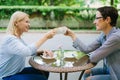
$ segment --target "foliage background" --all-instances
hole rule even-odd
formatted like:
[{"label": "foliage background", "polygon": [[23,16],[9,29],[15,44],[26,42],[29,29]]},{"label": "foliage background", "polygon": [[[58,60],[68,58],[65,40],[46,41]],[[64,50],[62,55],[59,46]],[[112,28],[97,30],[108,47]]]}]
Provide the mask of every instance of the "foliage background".
[{"label": "foliage background", "polygon": [[[7,24],[9,21],[9,19],[13,12],[18,11],[18,10],[23,11],[29,14],[31,19],[31,29],[50,29],[55,27],[66,26],[70,27],[72,29],[95,29],[95,27],[92,22],[93,22],[95,15],[96,8],[99,7],[97,4],[99,3],[100,6],[101,6],[108,5],[113,6],[119,9],[119,5],[118,5],[120,2],[119,0],[33,0],[0,0],[0,28],[6,28],[7,26],[6,22]],[[120,18],[119,18],[117,26],[119,26],[119,24]],[[120,11],[119,12],[120,14]]]}]

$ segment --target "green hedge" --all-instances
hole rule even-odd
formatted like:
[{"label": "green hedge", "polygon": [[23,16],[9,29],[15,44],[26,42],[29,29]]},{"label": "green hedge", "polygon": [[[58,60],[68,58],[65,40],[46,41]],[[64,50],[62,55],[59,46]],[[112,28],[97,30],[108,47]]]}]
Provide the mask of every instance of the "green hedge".
[{"label": "green hedge", "polygon": [[[65,7],[57,6],[0,6],[0,17],[1,21],[3,18],[3,20],[5,19],[9,19],[12,14],[16,11],[21,10],[19,11],[23,11],[29,14],[31,19],[36,18],[42,19],[40,23],[42,24],[35,23],[39,25],[37,26],[31,26],[31,29],[36,29],[43,28],[47,29],[52,28],[58,26],[56,27],[63,25],[68,26],[73,29],[95,29],[95,27],[92,22],[93,22],[95,16],[96,10],[95,8],[89,8],[73,7],[67,7],[63,6]],[[38,26],[41,25],[43,26]],[[34,19],[33,21],[35,21]],[[0,27],[2,27],[1,25]],[[45,23],[47,24],[44,24]]]},{"label": "green hedge", "polygon": [[76,13],[79,13],[79,11],[87,10],[86,11],[90,10],[88,11],[93,10],[93,11],[97,9],[93,8],[88,8],[74,7],[68,7],[54,6],[0,6],[0,18],[9,18],[13,12],[18,11],[16,10],[20,10],[29,13],[27,14],[31,14],[35,12],[40,12],[40,14],[42,14],[44,16],[48,14],[52,11],[54,11],[56,14],[56,16],[59,15],[61,16],[62,13],[62,15],[67,14],[72,14],[72,15]]}]

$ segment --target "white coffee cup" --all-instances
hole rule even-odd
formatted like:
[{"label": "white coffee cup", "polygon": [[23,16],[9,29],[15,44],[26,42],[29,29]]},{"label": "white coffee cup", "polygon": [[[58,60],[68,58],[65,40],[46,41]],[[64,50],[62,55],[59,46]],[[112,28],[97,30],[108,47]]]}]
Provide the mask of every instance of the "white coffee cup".
[{"label": "white coffee cup", "polygon": [[67,28],[65,27],[60,27],[56,29],[56,33],[61,34],[65,34],[67,30]]}]

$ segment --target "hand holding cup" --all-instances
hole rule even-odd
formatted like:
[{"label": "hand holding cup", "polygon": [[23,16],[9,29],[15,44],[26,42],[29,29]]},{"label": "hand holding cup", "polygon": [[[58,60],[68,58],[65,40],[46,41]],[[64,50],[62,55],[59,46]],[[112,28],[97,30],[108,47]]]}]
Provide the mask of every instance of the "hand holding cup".
[{"label": "hand holding cup", "polygon": [[67,27],[63,26],[64,27],[60,27],[55,29],[57,34],[65,34],[67,30]]}]

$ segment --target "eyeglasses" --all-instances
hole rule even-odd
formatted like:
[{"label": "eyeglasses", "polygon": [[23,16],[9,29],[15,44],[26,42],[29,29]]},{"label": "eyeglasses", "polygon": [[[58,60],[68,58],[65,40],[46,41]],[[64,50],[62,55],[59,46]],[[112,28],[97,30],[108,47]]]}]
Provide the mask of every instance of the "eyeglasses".
[{"label": "eyeglasses", "polygon": [[94,19],[99,19],[104,17],[97,17]]}]

